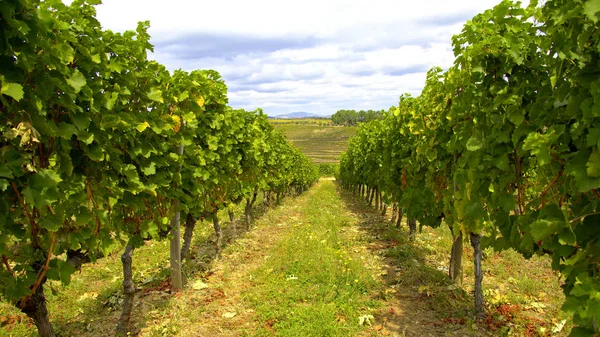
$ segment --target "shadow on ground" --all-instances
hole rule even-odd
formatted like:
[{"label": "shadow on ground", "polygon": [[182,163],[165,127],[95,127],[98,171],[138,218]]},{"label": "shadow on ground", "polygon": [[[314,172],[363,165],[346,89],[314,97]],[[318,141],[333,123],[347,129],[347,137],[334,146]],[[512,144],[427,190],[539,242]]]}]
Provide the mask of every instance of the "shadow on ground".
[{"label": "shadow on ground", "polygon": [[377,297],[384,304],[375,316],[376,324],[367,332],[372,335],[395,336],[485,336],[486,334],[469,318],[472,298],[462,290],[452,286],[446,271],[429,260],[433,248],[421,244],[409,242],[405,218],[400,229],[391,223],[389,216],[384,216],[366,203],[363,198],[343,189],[338,183],[338,192],[350,211],[358,218],[360,230],[370,239],[367,248],[372,254],[380,257],[382,265],[382,279],[384,288]]},{"label": "shadow on ground", "polygon": [[[148,242],[147,245],[166,245],[166,247],[142,247],[135,250],[133,256],[134,280],[136,288],[134,308],[131,319],[133,330],[132,336],[138,335],[142,330],[145,334],[165,336],[176,334],[174,330],[170,332],[168,323],[164,324],[165,317],[159,315],[162,310],[172,305],[173,298],[179,295],[171,292],[171,280],[169,266],[160,261],[154,268],[139,260],[146,259],[148,255],[161,254],[161,261],[168,260],[168,240],[164,242]],[[118,251],[103,259],[103,266],[93,265],[95,277],[103,279],[104,286],[96,289],[91,289],[78,300],[76,317],[52,317],[53,323],[59,336],[113,336],[121,312],[123,295],[122,284],[122,274],[106,273],[99,272],[95,269],[106,268],[106,264],[110,264],[112,268],[120,268],[120,255],[123,251]],[[201,275],[210,276],[213,261],[218,258],[216,247],[216,236],[213,229],[212,221],[204,220],[197,223],[187,259],[183,261],[182,269],[185,287],[188,280],[198,279]],[[250,229],[246,226],[242,207],[237,207],[235,226],[231,225],[226,211],[221,211],[218,216],[223,233],[222,250],[239,239],[244,237]],[[258,221],[269,211],[280,206],[284,199],[278,203],[274,202],[270,205],[264,205],[260,197],[252,211],[252,223]],[[139,271],[144,268],[142,277]],[[295,198],[295,196],[287,196],[286,198]],[[221,294],[213,294],[217,297]]]}]

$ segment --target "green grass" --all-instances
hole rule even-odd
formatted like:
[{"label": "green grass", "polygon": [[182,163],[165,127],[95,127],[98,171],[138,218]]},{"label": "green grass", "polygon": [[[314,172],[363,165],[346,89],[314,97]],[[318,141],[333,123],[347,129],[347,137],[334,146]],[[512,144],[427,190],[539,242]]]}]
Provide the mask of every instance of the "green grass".
[{"label": "green grass", "polygon": [[318,188],[300,211],[302,222],[294,225],[290,234],[270,251],[269,257],[263,265],[250,275],[255,285],[247,295],[246,299],[264,323],[262,329],[256,331],[256,336],[268,336],[274,331],[280,336],[353,336],[363,328],[359,323],[359,317],[370,314],[379,304],[371,299],[369,295],[378,285],[371,270],[365,267],[360,255],[354,252],[353,247],[356,242],[349,239],[342,229],[352,222],[352,218],[344,215],[344,205],[336,194],[332,181],[323,181]]},{"label": "green grass", "polygon": [[348,139],[356,134],[357,127],[353,126],[348,127],[310,124],[294,124],[275,122],[272,121],[276,129],[281,130],[291,142],[316,163],[338,163],[341,153],[347,149],[347,145]]}]

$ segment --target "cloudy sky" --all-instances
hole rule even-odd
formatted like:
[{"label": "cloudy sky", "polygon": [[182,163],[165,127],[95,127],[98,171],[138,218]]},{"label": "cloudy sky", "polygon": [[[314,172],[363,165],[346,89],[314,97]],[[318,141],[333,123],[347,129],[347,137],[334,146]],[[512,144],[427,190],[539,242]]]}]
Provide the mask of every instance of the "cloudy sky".
[{"label": "cloudy sky", "polygon": [[213,69],[219,71],[228,85],[230,105],[236,108],[254,109],[261,106],[269,116],[300,111],[328,115],[340,109],[386,109],[397,103],[399,95],[406,92],[418,94],[422,88],[427,70],[433,66],[449,67],[453,61],[450,38],[461,30],[463,24],[474,15],[494,6],[500,0],[360,0],[305,0],[301,1],[237,0],[202,1],[198,0],[105,0],[97,7],[98,17],[104,28],[119,31],[135,28],[138,21],[150,20],[151,24],[150,32],[155,49],[153,57],[171,70]]}]

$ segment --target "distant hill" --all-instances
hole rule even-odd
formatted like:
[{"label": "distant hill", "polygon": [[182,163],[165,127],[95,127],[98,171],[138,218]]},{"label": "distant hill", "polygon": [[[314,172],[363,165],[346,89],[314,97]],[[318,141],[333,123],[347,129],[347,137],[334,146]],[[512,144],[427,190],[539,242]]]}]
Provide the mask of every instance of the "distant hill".
[{"label": "distant hill", "polygon": [[328,122],[304,124],[301,120],[294,120],[276,119],[271,121],[276,130],[281,130],[289,141],[290,141],[304,153],[310,157],[316,163],[338,163],[342,152],[346,151],[348,144],[348,139],[356,134],[358,126],[333,126]]},{"label": "distant hill", "polygon": [[293,112],[291,113],[272,116],[269,118],[282,119],[287,119],[306,118],[328,118],[331,116],[326,116],[314,114],[306,112]]}]

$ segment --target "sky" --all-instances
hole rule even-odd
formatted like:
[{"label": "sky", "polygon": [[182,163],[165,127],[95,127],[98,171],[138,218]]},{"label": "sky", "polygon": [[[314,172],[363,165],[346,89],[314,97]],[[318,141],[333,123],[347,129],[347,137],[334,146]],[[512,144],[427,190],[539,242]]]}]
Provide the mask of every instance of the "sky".
[{"label": "sky", "polygon": [[97,8],[97,16],[103,27],[115,31],[135,30],[138,21],[149,20],[154,52],[150,57],[163,64],[170,70],[214,69],[220,73],[228,87],[229,106],[251,110],[261,108],[270,116],[301,111],[322,115],[330,115],[341,109],[372,110],[386,109],[398,103],[398,97],[404,93],[419,94],[424,84],[427,70],[436,65],[447,69],[454,61],[450,37],[460,32],[464,23],[475,15],[494,6],[500,0],[367,0],[305,0],[301,1],[235,0],[204,1],[198,0],[104,0]]}]

